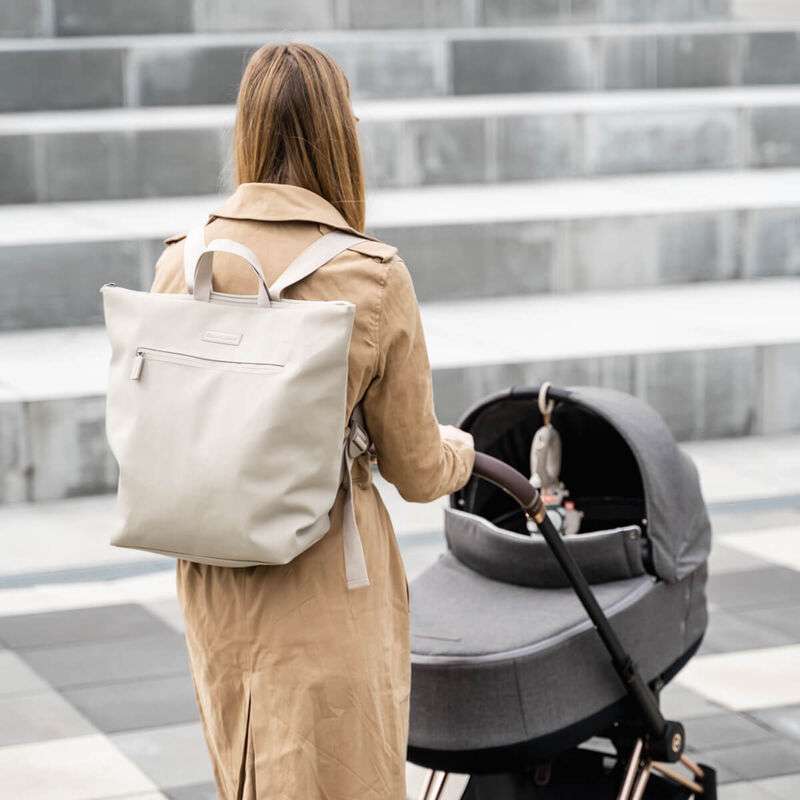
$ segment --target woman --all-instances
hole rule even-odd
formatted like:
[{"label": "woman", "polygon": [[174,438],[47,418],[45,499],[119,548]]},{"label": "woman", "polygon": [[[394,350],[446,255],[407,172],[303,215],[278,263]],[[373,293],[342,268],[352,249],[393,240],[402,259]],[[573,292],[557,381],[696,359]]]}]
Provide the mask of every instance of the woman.
[{"label": "woman", "polygon": [[[347,591],[342,552],[342,492],[335,498],[330,532],[288,565],[233,569],[178,561],[177,578],[196,693],[220,796],[226,800],[404,800],[410,669],[407,579],[390,520],[372,480],[368,459],[360,458],[354,470],[354,502],[371,585]],[[235,166],[238,189],[210,218],[205,239],[228,238],[247,244],[261,260],[268,283],[272,283],[299,252],[330,230],[364,230],[364,184],[347,80],[331,58],[307,45],[265,46],[250,59],[240,86],[235,133]],[[460,488],[468,479],[474,459],[471,436],[456,429],[438,426],[433,409],[430,369],[416,300],[408,271],[393,247],[377,241],[366,241],[350,249],[286,293],[293,299],[351,300],[357,307],[348,372],[348,413],[361,401],[380,471],[408,501],[426,502]],[[173,237],[158,262],[153,292],[184,292],[182,237]],[[255,293],[255,280],[237,259],[220,254],[214,261],[214,288],[225,293]]]}]

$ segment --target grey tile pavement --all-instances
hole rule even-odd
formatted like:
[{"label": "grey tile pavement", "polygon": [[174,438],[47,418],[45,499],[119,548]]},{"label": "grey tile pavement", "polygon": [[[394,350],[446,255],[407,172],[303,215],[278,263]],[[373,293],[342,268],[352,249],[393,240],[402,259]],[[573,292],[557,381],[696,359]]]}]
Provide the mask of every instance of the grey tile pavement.
[{"label": "grey tile pavement", "polygon": [[204,782],[180,787],[175,787],[164,789],[164,794],[171,800],[217,800],[218,796],[213,782]]},{"label": "grey tile pavement", "polygon": [[[800,495],[789,494],[776,497],[771,496],[752,500],[748,498],[746,502],[734,500],[711,503],[711,509],[715,534],[714,551],[719,545],[726,546],[725,534],[739,532],[757,532],[777,527],[785,527],[797,525],[800,518]],[[764,491],[769,483],[768,474],[756,491]],[[727,453],[722,457],[729,457]],[[763,558],[767,560],[767,553]]]},{"label": "grey tile pavement", "polygon": [[796,643],[797,639],[788,633],[776,630],[771,625],[771,620],[776,614],[775,609],[767,609],[767,622],[763,624],[729,611],[718,609],[711,617],[707,631],[700,652],[704,654],[733,652],[743,650],[777,646]]},{"label": "grey tile pavement", "polygon": [[174,792],[191,789],[201,782],[208,784],[214,782],[200,724],[192,723],[142,729],[120,734],[115,734],[110,737],[114,744],[152,780],[160,787],[168,787]]},{"label": "grey tile pavement", "polygon": [[[756,782],[748,785],[755,790],[766,792],[771,800],[796,800],[800,795],[800,775],[789,775]],[[756,800],[755,796],[748,796],[746,800]],[[723,800],[730,800],[727,795],[723,795]],[[746,796],[742,794],[740,796],[743,800]]]},{"label": "grey tile pavement", "polygon": [[169,598],[165,600],[156,600],[144,604],[147,610],[161,619],[172,629],[181,633],[185,632],[185,623],[180,609],[174,599]]},{"label": "grey tile pavement", "polygon": [[724,573],[760,568],[770,567],[770,562],[764,559],[760,559],[752,555],[718,541],[714,545],[709,562],[709,567],[711,574],[718,575]]},{"label": "grey tile pavement", "polygon": [[[102,757],[126,775],[134,790],[121,796],[140,799],[205,800],[216,796],[187,666],[180,614],[174,596],[128,602],[0,617],[0,691],[0,718],[12,722],[0,728],[0,763],[13,764],[12,754],[19,754],[19,764],[70,748],[109,747]],[[757,557],[734,546],[739,533],[800,526],[800,505],[784,499],[771,504],[747,503],[712,508],[717,537],[709,590],[711,624],[698,658],[736,657],[740,651],[765,651],[800,643],[800,581],[797,571],[770,561],[770,552]],[[719,768],[722,800],[777,800],[794,797],[800,777],[800,704],[751,709],[737,712],[680,683],[680,675],[661,695],[666,715],[685,721],[690,749],[695,757]],[[443,551],[444,542],[434,523],[440,515],[424,513],[399,541],[411,580]],[[125,564],[123,574],[102,564],[59,576],[56,586],[72,580],[105,582],[172,571],[170,562],[152,562],[139,574],[135,564]],[[76,787],[101,785],[88,767],[76,765],[71,778]],[[33,592],[38,583],[18,574],[6,586],[0,581],[2,591]],[[107,792],[76,796],[108,800],[114,795]],[[43,789],[37,797],[58,799],[58,792]],[[416,517],[407,512],[402,521],[410,524]]]},{"label": "grey tile pavement", "polygon": [[765,709],[753,713],[752,717],[763,724],[784,735],[800,741],[800,704],[786,707]]},{"label": "grey tile pavement", "polygon": [[0,650],[0,675],[2,679],[0,683],[0,697],[21,694],[30,694],[45,691],[49,688],[48,682],[38,675],[13,651],[5,650]]},{"label": "grey tile pavement", "polygon": [[769,729],[744,715],[731,713],[722,713],[711,716],[695,718],[686,722],[687,741],[694,752],[701,752],[708,749],[719,749],[774,739],[774,734]]},{"label": "grey tile pavement", "polygon": [[739,615],[743,619],[765,627],[784,633],[789,636],[795,641],[800,641],[800,604],[791,604],[789,605],[782,605],[778,608],[759,608],[741,611]]},{"label": "grey tile pavement", "polygon": [[22,658],[40,675],[57,688],[63,688],[182,674],[188,674],[188,663],[183,636],[169,630],[158,635],[58,647],[19,651]]},{"label": "grey tile pavement", "polygon": [[723,707],[709,700],[700,694],[677,683],[672,683],[665,688],[661,695],[661,705],[663,712],[668,718],[685,721],[697,718],[716,716],[724,712]]},{"label": "grey tile pavement", "polygon": [[196,721],[198,716],[192,684],[188,674],[164,677],[139,679],[121,683],[107,684],[64,690],[62,695],[100,730],[106,734]]},{"label": "grey tile pavement", "polygon": [[44,645],[50,647],[62,644],[136,637],[160,632],[165,627],[161,621],[141,606],[133,604],[124,604],[31,614],[0,617],[0,641],[13,648],[30,648]]},{"label": "grey tile pavement", "polygon": [[778,566],[770,567],[712,576],[709,581],[708,592],[709,600],[713,607],[731,610],[742,610],[800,603],[800,581],[796,570]]},{"label": "grey tile pavement", "polygon": [[785,741],[775,737],[768,740],[729,747],[704,750],[697,754],[700,761],[718,766],[724,782],[729,775],[731,783],[737,780],[754,780],[788,774],[796,774],[800,768],[800,743]]},{"label": "grey tile pavement", "polygon": [[94,729],[89,721],[62,695],[48,688],[46,691],[28,695],[0,697],[0,747],[25,743],[67,738],[94,733]]}]

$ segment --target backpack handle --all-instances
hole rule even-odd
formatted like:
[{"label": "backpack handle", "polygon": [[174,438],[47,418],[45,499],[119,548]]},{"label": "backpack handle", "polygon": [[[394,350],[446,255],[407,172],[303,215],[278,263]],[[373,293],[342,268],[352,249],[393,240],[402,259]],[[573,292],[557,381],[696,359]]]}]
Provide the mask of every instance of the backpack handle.
[{"label": "backpack handle", "polygon": [[235,255],[246,261],[259,280],[257,304],[263,307],[269,307],[271,303],[271,296],[258,258],[250,249],[240,243],[226,239],[216,239],[204,247],[196,258],[193,273],[193,295],[196,300],[209,301],[211,296],[213,255],[217,252],[223,252]]},{"label": "backpack handle", "polygon": [[213,252],[228,252],[243,258],[250,266],[259,279],[258,301],[259,306],[269,306],[272,300],[281,300],[285,290],[308,276],[352,245],[365,241],[365,237],[341,231],[333,231],[323,235],[300,253],[271,287],[267,286],[259,260],[251,250],[238,242],[226,239],[216,239],[206,246],[203,225],[190,230],[186,238],[184,249],[184,265],[185,281],[189,291],[194,293],[196,299],[208,301],[211,294],[211,276]]}]

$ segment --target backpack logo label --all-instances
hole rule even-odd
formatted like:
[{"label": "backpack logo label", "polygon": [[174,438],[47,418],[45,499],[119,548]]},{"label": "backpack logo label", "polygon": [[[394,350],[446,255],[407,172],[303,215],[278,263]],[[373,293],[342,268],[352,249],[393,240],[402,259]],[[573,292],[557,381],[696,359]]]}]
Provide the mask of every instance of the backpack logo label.
[{"label": "backpack logo label", "polygon": [[204,341],[235,346],[240,345],[242,338],[242,334],[229,333],[212,330],[207,330],[202,334],[201,339]]}]

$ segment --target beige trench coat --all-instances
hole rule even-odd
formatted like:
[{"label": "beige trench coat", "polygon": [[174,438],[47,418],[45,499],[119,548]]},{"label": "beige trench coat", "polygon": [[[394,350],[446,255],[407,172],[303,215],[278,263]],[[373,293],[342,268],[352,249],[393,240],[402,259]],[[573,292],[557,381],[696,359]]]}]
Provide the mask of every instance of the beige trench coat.
[{"label": "beige trench coat", "polygon": [[[220,796],[226,800],[404,800],[410,678],[408,597],[405,573],[392,525],[363,456],[354,469],[354,501],[371,583],[367,588],[346,590],[341,529],[343,492],[336,497],[329,534],[289,564],[238,569],[178,562],[177,579],[196,694]],[[357,305],[349,362],[348,410],[361,400],[381,472],[410,501],[427,501],[460,488],[470,476],[474,455],[467,445],[441,438],[433,408],[430,370],[417,303],[408,271],[393,247],[372,240],[347,251],[306,280],[288,290],[286,296],[298,299],[347,299]],[[210,219],[205,239],[230,238],[250,246],[260,259],[270,284],[302,249],[330,229],[350,230],[338,210],[316,194],[297,187],[269,184],[244,184]],[[172,237],[158,263],[153,292],[184,292],[182,237]],[[221,253],[214,261],[214,288],[222,292],[255,293],[255,279],[243,262]]]}]

